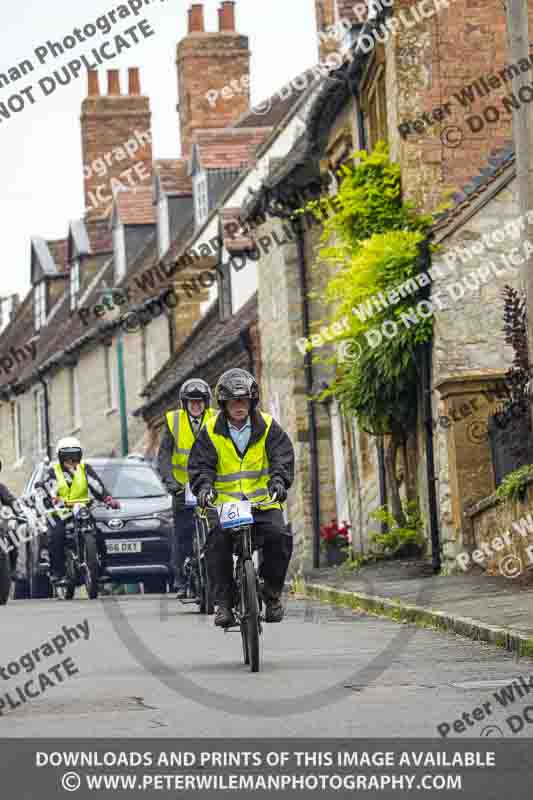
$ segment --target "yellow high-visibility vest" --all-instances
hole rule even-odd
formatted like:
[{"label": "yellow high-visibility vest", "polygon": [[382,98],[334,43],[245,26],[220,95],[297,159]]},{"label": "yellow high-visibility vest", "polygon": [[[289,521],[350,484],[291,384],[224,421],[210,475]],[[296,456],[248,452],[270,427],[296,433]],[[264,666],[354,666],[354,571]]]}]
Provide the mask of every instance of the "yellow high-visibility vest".
[{"label": "yellow high-visibility vest", "polygon": [[[168,412],[166,416],[167,425],[174,438],[174,449],[172,457],[173,475],[177,483],[183,486],[188,482],[188,474],[187,469],[190,452],[195,440],[195,436],[192,430],[187,412],[182,409],[174,411]],[[211,408],[207,408],[204,414],[200,430],[204,427],[208,420],[218,415],[218,412]]]},{"label": "yellow high-visibility vest", "polygon": [[[53,466],[57,482],[57,492],[59,497],[67,504],[71,504],[82,501],[86,501],[90,499],[88,482],[84,463],[80,462],[76,468],[71,485],[69,486],[66,480],[61,464],[56,462]],[[69,512],[65,510],[57,512],[60,517],[64,517],[69,516]]]},{"label": "yellow high-visibility vest", "polygon": [[206,430],[217,452],[218,457],[216,478],[214,482],[214,487],[218,494],[216,504],[246,499],[254,503],[261,503],[261,508],[269,509],[273,508],[282,509],[279,502],[264,504],[268,494],[269,464],[265,444],[272,422],[272,417],[264,413],[260,412],[266,424],[266,429],[262,437],[248,448],[244,456],[240,458],[231,438],[214,432],[216,419],[209,420],[206,425]]}]

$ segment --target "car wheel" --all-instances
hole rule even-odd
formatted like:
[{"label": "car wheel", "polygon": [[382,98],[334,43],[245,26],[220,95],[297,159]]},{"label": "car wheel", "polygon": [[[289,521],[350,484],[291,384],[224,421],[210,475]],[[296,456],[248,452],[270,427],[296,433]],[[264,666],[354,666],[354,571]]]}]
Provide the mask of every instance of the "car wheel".
[{"label": "car wheel", "polygon": [[147,594],[165,594],[167,591],[167,578],[160,576],[154,576],[143,579],[144,591]]}]

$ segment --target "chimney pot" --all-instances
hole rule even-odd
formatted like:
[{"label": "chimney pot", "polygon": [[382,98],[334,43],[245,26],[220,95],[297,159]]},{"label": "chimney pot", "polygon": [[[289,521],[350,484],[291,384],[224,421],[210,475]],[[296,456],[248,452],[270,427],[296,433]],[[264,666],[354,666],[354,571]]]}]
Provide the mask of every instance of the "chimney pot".
[{"label": "chimney pot", "polygon": [[193,3],[189,12],[189,34],[191,33],[204,32],[204,8],[202,3]]},{"label": "chimney pot", "polygon": [[108,95],[121,96],[119,70],[112,69],[114,70],[108,70]]},{"label": "chimney pot", "polygon": [[88,70],[88,96],[100,96],[99,82],[99,78],[97,70]]},{"label": "chimney pot", "polygon": [[128,77],[129,81],[128,84],[128,93],[130,96],[135,95],[141,95],[140,78],[140,71],[138,67],[133,67],[128,69]]},{"label": "chimney pot", "polygon": [[236,28],[235,23],[235,4],[234,0],[224,0],[219,11],[219,30],[222,31],[235,32]]}]

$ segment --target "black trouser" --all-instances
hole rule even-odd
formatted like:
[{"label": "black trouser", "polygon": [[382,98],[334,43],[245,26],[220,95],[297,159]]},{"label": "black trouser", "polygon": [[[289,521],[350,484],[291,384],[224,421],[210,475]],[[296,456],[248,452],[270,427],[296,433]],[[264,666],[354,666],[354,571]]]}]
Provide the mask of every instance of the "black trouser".
[{"label": "black trouser", "polygon": [[65,572],[65,544],[66,526],[65,521],[55,517],[53,526],[49,520],[48,525],[48,546],[50,558],[50,568],[53,575],[60,577],[64,576]]},{"label": "black trouser", "polygon": [[[254,512],[254,539],[262,549],[262,561],[260,573],[265,585],[265,593],[268,598],[281,594],[292,552],[293,539],[288,534],[282,513],[278,508]],[[212,586],[216,604],[231,608],[233,604],[233,534],[217,526],[209,533],[208,546],[208,560],[209,578]]]},{"label": "black trouser", "polygon": [[184,501],[184,493],[173,498],[174,524],[174,531],[171,540],[171,565],[173,570],[175,582],[180,585],[184,580],[183,569],[183,563],[187,557],[192,556],[193,548],[194,520],[194,509],[190,507],[186,507]]}]

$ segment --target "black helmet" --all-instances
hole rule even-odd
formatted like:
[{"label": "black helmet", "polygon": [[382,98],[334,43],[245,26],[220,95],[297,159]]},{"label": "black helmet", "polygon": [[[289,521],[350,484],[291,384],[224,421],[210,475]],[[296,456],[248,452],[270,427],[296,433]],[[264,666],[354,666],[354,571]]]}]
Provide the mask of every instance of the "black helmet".
[{"label": "black helmet", "polygon": [[251,409],[254,410],[259,401],[259,388],[257,382],[251,374],[244,369],[234,368],[224,372],[219,379],[215,389],[215,397],[219,407],[223,410],[227,400],[246,398],[251,400]]},{"label": "black helmet", "polygon": [[181,407],[185,409],[185,401],[195,399],[200,399],[205,401],[207,407],[210,406],[212,394],[209,386],[203,379],[188,379],[182,386],[179,393],[179,396]]}]

